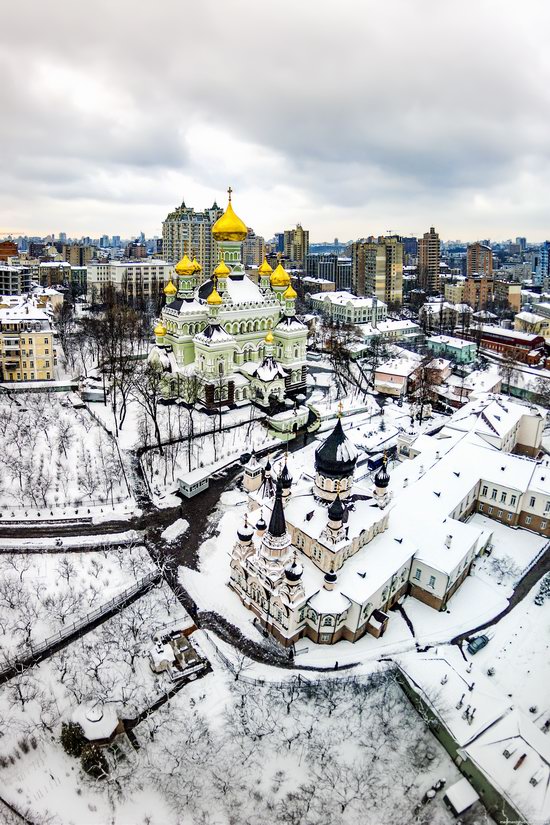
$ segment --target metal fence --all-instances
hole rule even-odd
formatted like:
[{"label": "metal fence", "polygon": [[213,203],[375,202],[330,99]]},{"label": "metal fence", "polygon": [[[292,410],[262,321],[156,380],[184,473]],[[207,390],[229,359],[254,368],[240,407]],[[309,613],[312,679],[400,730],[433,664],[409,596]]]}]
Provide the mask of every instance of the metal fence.
[{"label": "metal fence", "polygon": [[36,644],[31,642],[18,650],[17,655],[8,665],[0,671],[0,678],[18,666],[22,666],[39,656],[55,645],[83,629],[106,614],[119,607],[127,600],[133,597],[150,585],[161,579],[161,572],[156,569],[151,571],[139,580],[131,587],[127,588],[116,596],[96,609],[69,625],[64,625],[62,629]]}]

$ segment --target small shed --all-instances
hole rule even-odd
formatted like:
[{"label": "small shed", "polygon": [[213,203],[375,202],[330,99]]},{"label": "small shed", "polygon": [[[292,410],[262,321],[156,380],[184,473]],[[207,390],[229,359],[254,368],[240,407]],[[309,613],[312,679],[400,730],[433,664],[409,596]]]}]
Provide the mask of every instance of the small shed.
[{"label": "small shed", "polygon": [[209,480],[208,469],[200,468],[186,474],[185,476],[179,478],[179,490],[185,497],[189,498],[193,497],[209,487]]},{"label": "small shed", "polygon": [[460,815],[474,804],[479,798],[477,793],[467,779],[463,777],[448,789],[444,796],[444,799],[456,816]]}]

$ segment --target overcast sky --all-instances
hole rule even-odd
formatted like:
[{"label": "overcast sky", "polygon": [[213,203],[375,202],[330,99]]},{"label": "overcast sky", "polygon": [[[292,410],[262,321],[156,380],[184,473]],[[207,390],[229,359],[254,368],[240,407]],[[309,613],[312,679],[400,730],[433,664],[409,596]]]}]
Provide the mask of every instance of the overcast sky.
[{"label": "overcast sky", "polygon": [[153,2],[16,0],[3,3],[0,39],[0,232],[90,234],[160,234],[163,217],[182,200],[198,209],[225,201],[227,185],[233,186],[235,211],[266,238],[301,221],[313,241],[354,238],[388,231],[418,234],[435,225],[444,239],[498,239],[524,235],[535,241],[550,237],[550,2],[543,0],[257,0],[157,0]]}]

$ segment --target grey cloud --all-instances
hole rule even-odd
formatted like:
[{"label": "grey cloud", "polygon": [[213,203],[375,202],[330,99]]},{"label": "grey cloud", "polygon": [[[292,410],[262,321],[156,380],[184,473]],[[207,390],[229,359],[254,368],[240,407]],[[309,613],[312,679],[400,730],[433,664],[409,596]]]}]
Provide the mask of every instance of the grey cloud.
[{"label": "grey cloud", "polygon": [[[550,62],[545,45],[550,13],[545,0],[527,0],[518,6],[487,1],[455,3],[439,0],[370,2],[311,0],[270,2],[203,0],[200,5],[164,0],[137,8],[126,0],[114,4],[98,0],[87,5],[62,2],[25,3],[5,9],[1,73],[8,79],[0,88],[0,104],[10,115],[3,129],[0,168],[2,213],[20,209],[19,200],[29,187],[61,205],[83,196],[112,206],[104,214],[128,227],[124,204],[146,198],[148,187],[155,209],[148,225],[158,231],[164,210],[180,200],[182,192],[166,192],[173,175],[221,195],[228,169],[242,192],[281,185],[295,191],[316,235],[316,204],[332,203],[351,227],[335,226],[333,232],[346,236],[358,231],[359,221],[391,222],[391,216],[411,213],[410,224],[419,227],[443,218],[450,234],[485,234],[482,226],[474,233],[473,221],[489,220],[488,231],[510,235],[514,215],[507,214],[499,229],[497,214],[476,215],[471,206],[473,193],[483,193],[489,202],[523,192],[518,221],[528,215],[533,231],[544,231],[544,186],[524,187],[525,172],[535,169],[550,187]],[[52,65],[61,73],[89,78],[100,99],[86,100],[86,83],[79,101],[39,82]],[[269,234],[278,228],[272,221],[291,222],[301,218],[268,199],[257,203],[249,220]],[[198,162],[189,143],[189,129],[200,130],[219,133],[219,144],[208,164]],[[231,162],[223,148],[229,138],[251,146],[249,156]],[[38,213],[29,199],[29,222],[39,227],[43,219]],[[117,179],[117,186],[104,187],[105,176]],[[261,162],[260,152],[277,159],[276,163]],[[327,217],[319,217],[318,232],[325,231]]]}]

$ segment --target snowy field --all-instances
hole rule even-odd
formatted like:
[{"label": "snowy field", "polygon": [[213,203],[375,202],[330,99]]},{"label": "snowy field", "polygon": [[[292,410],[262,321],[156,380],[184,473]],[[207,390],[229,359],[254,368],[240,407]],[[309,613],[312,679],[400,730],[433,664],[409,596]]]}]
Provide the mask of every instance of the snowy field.
[{"label": "snowy field", "polygon": [[80,553],[0,553],[0,668],[4,657],[10,657],[22,647],[40,642],[86,616],[131,586],[155,567],[144,546],[128,546]]},{"label": "snowy field", "polygon": [[[133,730],[141,749],[134,751],[124,737],[118,742],[123,758],[110,762],[109,780],[99,783],[82,774],[76,760],[63,753],[57,737],[35,733],[35,744],[0,771],[5,798],[38,817],[50,815],[55,823],[142,825],[264,825],[293,823],[307,825],[388,825],[392,823],[427,823],[449,825],[453,820],[443,803],[441,791],[428,807],[420,803],[426,791],[441,777],[450,785],[460,774],[395,684],[392,672],[381,671],[363,679],[327,680],[311,685],[297,682],[256,686],[219,668],[213,673],[189,685]],[[64,698],[56,699],[62,710]]]},{"label": "snowy field", "polygon": [[72,409],[63,393],[30,393],[0,398],[0,512],[5,520],[12,518],[11,513],[20,518],[42,518],[60,517],[67,507],[67,515],[85,516],[105,508],[119,507],[132,504],[129,489],[116,444],[84,409]]}]

